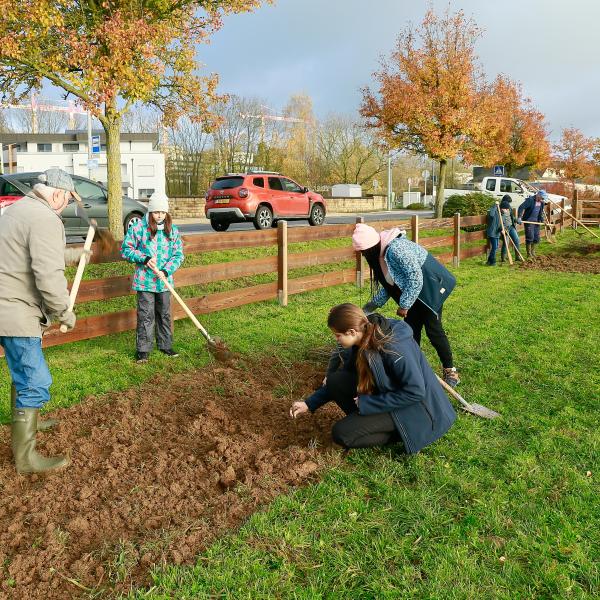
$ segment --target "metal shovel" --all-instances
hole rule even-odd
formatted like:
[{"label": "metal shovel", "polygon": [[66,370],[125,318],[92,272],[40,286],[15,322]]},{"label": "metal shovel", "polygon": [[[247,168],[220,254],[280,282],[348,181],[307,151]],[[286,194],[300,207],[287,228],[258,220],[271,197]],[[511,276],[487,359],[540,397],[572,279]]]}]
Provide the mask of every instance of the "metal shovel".
[{"label": "metal shovel", "polygon": [[459,401],[463,410],[482,418],[491,419],[498,418],[500,414],[482,405],[474,403],[469,403],[448,384],[442,379],[436,375],[440,383],[445,390],[456,399]]}]

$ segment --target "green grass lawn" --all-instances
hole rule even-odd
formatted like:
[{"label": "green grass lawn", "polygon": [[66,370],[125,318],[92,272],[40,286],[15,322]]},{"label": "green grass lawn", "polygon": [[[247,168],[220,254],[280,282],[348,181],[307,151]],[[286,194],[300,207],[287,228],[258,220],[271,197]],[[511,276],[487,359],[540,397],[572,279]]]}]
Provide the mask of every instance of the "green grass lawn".
[{"label": "green grass lawn", "polygon": [[[599,423],[598,394],[600,389],[599,326],[600,276],[529,271],[504,266],[488,268],[476,257],[455,270],[459,284],[445,307],[444,321],[463,380],[459,390],[468,399],[501,412],[502,418],[489,422],[463,413],[447,436],[410,459],[393,449],[353,451],[318,483],[281,498],[248,520],[242,528],[214,543],[192,567],[168,567],[154,571],[152,587],[131,595],[136,598],[330,598],[334,599],[425,598],[594,598],[600,595]],[[333,343],[324,323],[329,306],[343,301],[366,302],[368,293],[346,285],[291,297],[287,309],[268,301],[202,317],[210,332],[222,336],[234,350],[259,356],[276,354],[289,363]],[[55,381],[51,406],[69,405],[90,394],[131,387],[149,378],[156,370],[177,372],[207,363],[203,340],[188,321],[175,324],[175,339],[183,357],[173,362],[154,355],[148,365],[132,366],[135,335],[131,332],[46,350]],[[0,390],[4,419],[8,408],[8,376],[3,362]],[[436,369],[439,363],[427,341],[423,347]],[[567,244],[572,234],[564,235],[559,243]]]}]

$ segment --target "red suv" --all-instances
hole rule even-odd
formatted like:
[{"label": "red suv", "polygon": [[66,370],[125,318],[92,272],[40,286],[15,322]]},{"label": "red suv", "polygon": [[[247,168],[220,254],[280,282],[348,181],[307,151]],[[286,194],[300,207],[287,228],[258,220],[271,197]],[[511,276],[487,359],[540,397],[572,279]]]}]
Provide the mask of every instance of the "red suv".
[{"label": "red suv", "polygon": [[326,213],[326,205],[322,195],[312,192],[278,173],[266,172],[251,172],[244,174],[230,174],[216,179],[206,195],[205,214],[210,221],[213,229],[217,231],[226,231],[233,222],[253,222],[256,229],[267,229],[275,225],[278,219],[292,220],[307,219],[310,225],[316,226],[324,224]]}]

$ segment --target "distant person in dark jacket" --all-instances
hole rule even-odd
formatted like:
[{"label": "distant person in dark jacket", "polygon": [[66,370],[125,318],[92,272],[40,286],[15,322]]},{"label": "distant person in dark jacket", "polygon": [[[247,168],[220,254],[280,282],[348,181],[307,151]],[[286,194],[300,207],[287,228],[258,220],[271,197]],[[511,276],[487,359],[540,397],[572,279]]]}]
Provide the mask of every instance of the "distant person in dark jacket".
[{"label": "distant person in dark jacket", "polygon": [[335,442],[346,448],[359,448],[402,443],[407,454],[416,453],[442,436],[453,424],[456,414],[431,367],[414,339],[411,328],[404,321],[386,318],[376,313],[366,316],[361,308],[353,304],[343,304],[330,309],[328,324],[338,343],[338,349],[332,355],[323,385],[306,400],[293,403],[289,414],[294,418],[308,412],[313,412],[330,401],[334,401],[347,414],[333,426],[332,435]]},{"label": "distant person in dark jacket", "polygon": [[442,325],[442,310],[443,304],[454,288],[456,283],[454,276],[423,247],[407,239],[406,232],[398,228],[383,231],[379,233],[371,226],[359,222],[355,228],[352,239],[354,249],[361,252],[366,259],[371,270],[371,281],[375,286],[375,292],[371,299],[363,308],[367,314],[382,306],[391,298],[398,304],[397,314],[405,319],[412,329],[416,341],[420,345],[422,328],[424,328],[442,363],[444,380],[450,385],[454,387],[460,383],[458,372],[454,365],[450,344]]},{"label": "distant person in dark jacket", "polygon": [[[487,237],[491,246],[486,265],[492,266],[496,264],[496,254],[501,236],[502,238],[501,261],[504,262],[510,249],[506,247],[506,242],[502,236],[502,223],[507,234],[512,240],[516,248],[520,251],[520,242],[518,233],[516,229],[517,222],[514,216],[511,206],[512,198],[507,193],[500,203],[500,216],[498,210],[496,203],[489,209],[487,217]],[[522,261],[517,251],[515,261]]]},{"label": "distant person in dark jacket", "polygon": [[[518,208],[517,221],[519,224],[523,221],[528,221],[543,224],[545,206],[548,196],[544,190],[538,190],[536,194],[527,198]],[[525,231],[526,246],[527,258],[536,258],[535,246],[540,242],[540,225],[525,223],[524,227]]]}]

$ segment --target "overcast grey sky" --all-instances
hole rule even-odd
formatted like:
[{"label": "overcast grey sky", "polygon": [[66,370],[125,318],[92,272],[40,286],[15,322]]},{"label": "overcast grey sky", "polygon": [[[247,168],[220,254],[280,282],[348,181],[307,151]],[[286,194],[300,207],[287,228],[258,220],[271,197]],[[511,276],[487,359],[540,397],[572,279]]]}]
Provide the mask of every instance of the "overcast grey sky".
[{"label": "overcast grey sky", "polygon": [[[214,36],[211,45],[199,47],[198,58],[206,64],[206,70],[219,72],[222,92],[264,98],[273,109],[280,110],[292,93],[304,92],[312,97],[317,115],[324,116],[332,112],[356,114],[360,103],[360,88],[371,83],[373,71],[378,68],[380,56],[388,56],[399,33],[409,22],[419,24],[430,3],[425,0],[278,0],[275,4],[264,6],[256,12],[226,17],[223,29]],[[589,136],[600,136],[600,45],[599,40],[600,0],[436,0],[431,2],[436,11],[443,11],[449,4],[453,10],[462,9],[485,30],[477,45],[477,51],[484,69],[491,79],[498,73],[503,73],[522,83],[525,92],[546,116],[552,139],[556,139],[563,127],[576,126]]]}]

